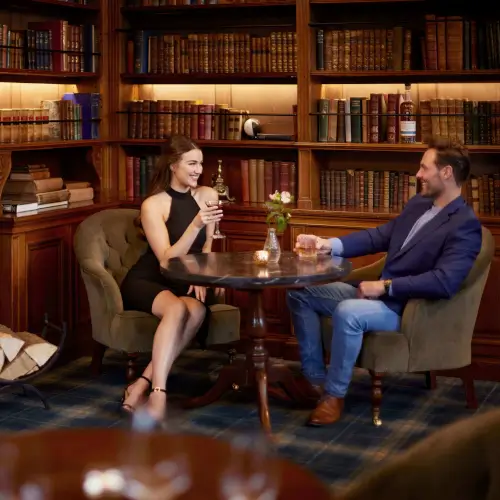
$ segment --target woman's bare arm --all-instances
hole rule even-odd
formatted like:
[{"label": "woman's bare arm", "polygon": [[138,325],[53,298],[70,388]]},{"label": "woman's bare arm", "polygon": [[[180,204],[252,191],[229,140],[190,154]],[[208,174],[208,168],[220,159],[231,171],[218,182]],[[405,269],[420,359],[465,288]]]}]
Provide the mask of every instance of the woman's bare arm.
[{"label": "woman's bare arm", "polygon": [[198,234],[201,228],[196,226],[193,220],[179,239],[174,245],[170,244],[169,234],[165,224],[169,216],[171,203],[171,199],[166,195],[148,197],[143,203],[141,207],[141,219],[143,228],[149,244],[160,263],[164,262],[171,258],[187,254]]}]

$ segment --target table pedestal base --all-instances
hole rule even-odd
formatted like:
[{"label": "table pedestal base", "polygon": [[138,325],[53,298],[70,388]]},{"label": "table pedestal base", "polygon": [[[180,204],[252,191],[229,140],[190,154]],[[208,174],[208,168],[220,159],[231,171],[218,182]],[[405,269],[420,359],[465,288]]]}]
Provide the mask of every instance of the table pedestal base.
[{"label": "table pedestal base", "polygon": [[268,394],[275,397],[313,407],[317,402],[317,398],[305,379],[297,380],[291,371],[285,364],[271,362],[268,358],[268,353],[264,346],[265,334],[266,330],[264,313],[262,305],[262,290],[250,290],[249,295],[250,302],[249,335],[252,344],[247,351],[245,360],[237,360],[228,365],[223,367],[215,384],[208,392],[201,396],[187,400],[183,406],[187,408],[193,408],[208,405],[219,399],[229,390],[237,390],[250,386],[256,389],[261,424],[265,432],[271,433],[271,426],[268,399]]}]

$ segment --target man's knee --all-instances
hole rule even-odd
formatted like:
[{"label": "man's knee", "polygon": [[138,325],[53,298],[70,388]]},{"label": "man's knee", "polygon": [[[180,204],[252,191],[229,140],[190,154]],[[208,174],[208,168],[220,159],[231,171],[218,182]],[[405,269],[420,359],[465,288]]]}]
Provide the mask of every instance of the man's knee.
[{"label": "man's knee", "polygon": [[339,303],[334,312],[332,318],[333,326],[337,325],[338,326],[342,325],[347,326],[353,328],[359,328],[360,303],[360,299],[348,299]]}]

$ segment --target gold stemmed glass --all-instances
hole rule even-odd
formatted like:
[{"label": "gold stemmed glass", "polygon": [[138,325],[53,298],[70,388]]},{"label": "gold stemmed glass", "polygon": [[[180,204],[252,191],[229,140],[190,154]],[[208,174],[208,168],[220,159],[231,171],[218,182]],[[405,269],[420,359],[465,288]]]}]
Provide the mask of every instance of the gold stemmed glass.
[{"label": "gold stemmed glass", "polygon": [[[207,207],[211,207],[216,206],[222,207],[230,202],[227,200],[207,200],[206,203]],[[225,234],[221,234],[219,227],[219,223],[218,220],[215,224],[215,228],[213,236],[213,239],[222,239],[226,238]]]}]

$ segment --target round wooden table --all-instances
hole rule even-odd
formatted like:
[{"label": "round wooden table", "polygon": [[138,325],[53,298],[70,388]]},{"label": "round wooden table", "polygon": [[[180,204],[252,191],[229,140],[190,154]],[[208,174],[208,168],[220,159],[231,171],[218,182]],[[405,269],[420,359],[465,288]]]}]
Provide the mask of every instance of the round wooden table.
[{"label": "round wooden table", "polygon": [[[260,419],[263,429],[270,434],[271,428],[268,400],[268,392],[275,396],[308,404],[317,402],[311,400],[311,393],[306,390],[307,384],[298,384],[296,379],[285,363],[271,363],[264,345],[266,334],[266,322],[263,306],[263,291],[267,288],[297,288],[334,282],[348,275],[351,270],[351,263],[344,259],[327,255],[319,256],[314,260],[301,259],[293,252],[283,252],[279,262],[275,264],[259,265],[253,261],[253,252],[214,252],[210,253],[191,254],[169,260],[162,272],[169,279],[188,284],[212,287],[231,288],[249,292],[248,332],[251,342],[245,360],[233,362],[222,369],[215,385],[204,395],[189,401],[188,407],[195,407],[209,404],[217,400],[227,391],[247,386],[257,386]],[[286,309],[282,314],[289,314]]]},{"label": "round wooden table", "polygon": [[[181,500],[205,500],[226,499],[221,493],[221,479],[231,465],[238,464],[248,457],[248,452],[235,450],[228,442],[198,435],[155,433],[135,433],[122,429],[56,429],[0,435],[1,450],[3,454],[0,460],[0,478],[10,481],[17,492],[21,485],[38,480],[45,488],[44,500],[78,500],[92,497],[84,494],[84,484],[89,485],[90,471],[102,472],[112,470],[119,471],[132,462],[139,463],[151,472],[160,462],[185,454],[190,483],[179,496],[171,497],[164,495],[157,497],[162,499],[175,498]],[[280,459],[268,458],[259,462],[259,471],[275,471],[279,488],[278,500],[302,500],[309,497],[318,500],[331,499],[329,488],[306,470],[293,463]],[[98,498],[126,498],[107,494]],[[237,470],[245,474],[249,470],[243,466]],[[4,453],[11,447],[8,462]],[[4,484],[0,484],[0,492],[4,492]],[[156,498],[148,494],[147,499]]]}]

